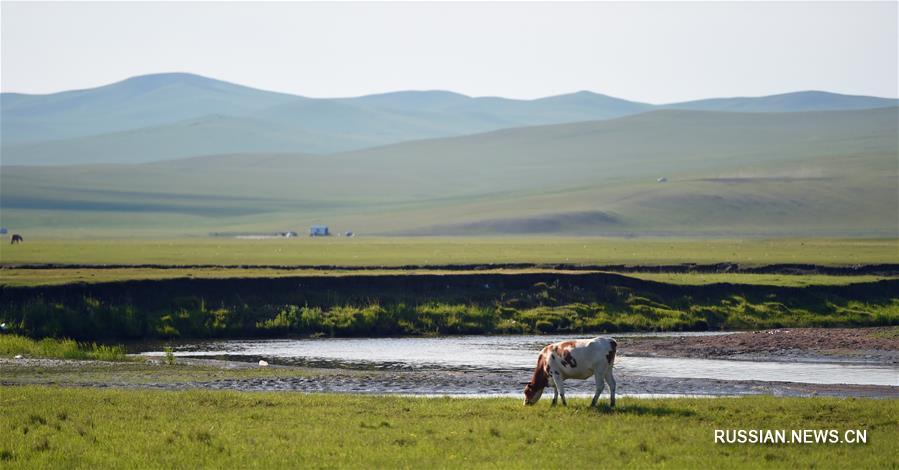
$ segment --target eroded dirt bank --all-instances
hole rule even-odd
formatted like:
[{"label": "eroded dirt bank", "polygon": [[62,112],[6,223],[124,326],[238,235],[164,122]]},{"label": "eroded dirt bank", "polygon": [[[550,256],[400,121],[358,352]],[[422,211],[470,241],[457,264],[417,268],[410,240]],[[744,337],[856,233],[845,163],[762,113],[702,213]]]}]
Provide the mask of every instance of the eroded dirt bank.
[{"label": "eroded dirt bank", "polygon": [[742,284],[681,285],[643,280],[611,273],[567,273],[545,272],[511,274],[447,274],[315,276],[307,277],[148,280],[32,287],[0,286],[0,320],[12,326],[15,333],[33,337],[67,337],[85,341],[118,341],[177,338],[230,338],[304,336],[367,337],[430,335],[586,333],[590,332],[742,330],[768,328],[823,326],[834,327],[899,325],[899,278],[842,285],[816,285],[801,287]]},{"label": "eroded dirt bank", "polygon": [[845,285],[815,285],[803,287],[739,284],[678,285],[639,279],[610,273],[570,273],[542,272],[509,274],[483,273],[461,274],[360,275],[308,277],[254,278],[136,280],[90,284],[75,284],[44,286],[0,286],[4,306],[25,303],[37,298],[63,302],[89,297],[108,302],[127,302],[142,306],[169,306],[173,299],[200,297],[217,302],[238,301],[257,304],[276,303],[294,303],[327,306],[334,302],[355,303],[376,299],[405,302],[418,300],[493,304],[502,299],[520,299],[535,290],[553,295],[542,297],[543,304],[553,304],[565,301],[601,301],[623,289],[629,292],[662,298],[684,296],[700,299],[718,298],[736,295],[770,298],[782,297],[786,300],[813,295],[854,299],[892,299],[899,290],[899,278]]}]

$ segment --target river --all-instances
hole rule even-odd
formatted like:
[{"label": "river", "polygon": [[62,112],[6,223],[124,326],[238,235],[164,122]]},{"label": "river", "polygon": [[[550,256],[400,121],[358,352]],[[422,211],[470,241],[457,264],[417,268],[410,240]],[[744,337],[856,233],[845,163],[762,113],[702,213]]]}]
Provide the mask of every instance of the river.
[{"label": "river", "polygon": [[[232,340],[183,343],[175,346],[175,356],[199,358],[213,358],[252,362],[263,359],[270,363],[329,369],[383,370],[391,371],[498,372],[517,374],[525,378],[535,365],[538,351],[547,343],[577,337],[564,335],[544,336],[464,336],[432,338],[291,339],[287,340]],[[825,362],[777,362],[743,361],[712,359],[628,356],[625,348],[621,348],[615,365],[616,375],[672,379],[708,379],[720,381],[743,381],[788,382],[804,384],[830,384],[899,386],[899,368],[890,366],[829,363]],[[150,356],[163,355],[158,344],[140,353]],[[722,334],[718,333],[655,333],[659,336]],[[633,335],[618,334],[619,339]]]}]

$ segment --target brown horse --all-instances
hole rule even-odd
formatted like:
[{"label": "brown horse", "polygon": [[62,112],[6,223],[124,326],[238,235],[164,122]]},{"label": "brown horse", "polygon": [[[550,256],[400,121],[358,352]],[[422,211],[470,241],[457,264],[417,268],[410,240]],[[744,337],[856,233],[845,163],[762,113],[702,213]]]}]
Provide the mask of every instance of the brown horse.
[{"label": "brown horse", "polygon": [[23,237],[21,235],[17,234],[13,234],[11,238],[11,244],[14,244],[19,243],[24,241]]}]

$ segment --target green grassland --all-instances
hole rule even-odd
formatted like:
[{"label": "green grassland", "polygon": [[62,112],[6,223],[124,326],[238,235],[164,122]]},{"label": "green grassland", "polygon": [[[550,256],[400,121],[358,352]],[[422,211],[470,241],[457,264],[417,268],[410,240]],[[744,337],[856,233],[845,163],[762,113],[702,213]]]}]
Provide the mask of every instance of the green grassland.
[{"label": "green grassland", "polygon": [[126,359],[124,347],[119,346],[99,345],[95,343],[78,343],[69,339],[56,339],[46,338],[40,341],[13,334],[1,334],[0,339],[0,356],[8,356],[23,355],[29,357],[69,359],[88,359],[108,361],[122,360]]},{"label": "green grassland", "polygon": [[[433,274],[440,275],[473,273],[469,271],[421,269],[407,270],[389,269],[367,269],[362,271],[333,269],[301,269],[255,268],[251,269],[235,268],[108,268],[100,269],[88,268],[38,269],[0,268],[0,286],[46,286],[76,283],[105,283],[138,280],[158,280],[188,278],[195,279],[268,278],[297,277],[342,276],[361,275],[370,276],[393,275],[418,275]],[[625,276],[665,283],[688,285],[702,285],[720,283],[751,285],[785,286],[842,285],[871,282],[897,278],[892,276],[858,275],[851,276],[724,273],[716,274],[694,273],[654,273],[639,272],[625,274]],[[474,272],[481,274],[503,274],[510,275],[532,273],[548,273],[573,274],[586,272],[554,269],[480,269]]]},{"label": "green grassland", "polygon": [[226,232],[304,231],[310,224],[324,223],[341,232],[349,230],[364,235],[533,235],[537,234],[704,237],[895,237],[897,224],[897,116],[894,108],[859,111],[792,113],[733,113],[665,110],[610,120],[511,129],[460,137],[422,140],[329,155],[275,154],[260,153],[204,157],[135,165],[90,165],[59,167],[4,166],[0,175],[0,224],[27,236],[132,236],[165,237]]},{"label": "green grassland", "polygon": [[899,263],[899,239],[832,239],[810,238],[773,239],[721,239],[713,240],[645,238],[635,239],[584,237],[520,237],[405,237],[309,238],[250,240],[228,238],[108,239],[26,238],[25,243],[16,245],[0,244],[0,265],[34,264],[113,264],[130,265],[151,264],[189,266],[198,264],[221,266],[257,265],[284,266],[308,265],[325,266],[384,266],[513,263],[604,265],[661,265],[687,263],[708,264],[729,262],[755,266],[784,263],[800,263],[828,265]]},{"label": "green grassland", "polygon": [[[577,467],[689,468],[887,468],[894,464],[899,447],[899,403],[895,400],[754,397],[705,399],[620,399],[616,410],[588,408],[586,400],[574,399],[569,407],[550,407],[545,401],[533,407],[523,407],[518,399],[461,399],[292,394],[288,393],[176,392],[17,386],[0,388],[3,416],[0,455],[4,468],[77,468],[92,467],[191,468],[307,467],[396,468],[404,467],[453,468],[461,466],[480,468],[530,467],[536,463]],[[812,429],[867,429],[867,444],[764,444],[726,445],[713,443],[714,429]]]},{"label": "green grassland", "polygon": [[[5,384],[26,385],[61,385],[84,386],[101,383],[116,386],[131,386],[157,384],[193,384],[223,380],[244,380],[248,379],[322,376],[334,372],[322,369],[313,371],[306,369],[275,367],[258,367],[228,368],[219,366],[188,363],[179,359],[171,365],[146,361],[136,358],[125,362],[101,362],[97,361],[46,365],[38,367],[26,367],[11,365],[3,365],[3,375]],[[339,374],[365,374],[358,371],[340,370]]]},{"label": "green grassland", "polygon": [[[375,276],[389,274],[458,274],[458,271],[399,270],[388,270],[370,269],[365,271],[294,269],[288,270],[273,268],[250,269],[234,268],[113,268],[106,269],[86,268],[43,269],[0,268],[0,285],[9,286],[37,286],[60,285],[75,283],[103,283],[136,280],[157,280],[187,278],[201,279],[262,278],[335,276],[360,275]],[[822,276],[832,280],[836,283],[870,280],[875,280],[875,276],[844,277]],[[509,272],[532,272],[530,271],[509,270]],[[506,272],[498,270],[478,272]]]}]

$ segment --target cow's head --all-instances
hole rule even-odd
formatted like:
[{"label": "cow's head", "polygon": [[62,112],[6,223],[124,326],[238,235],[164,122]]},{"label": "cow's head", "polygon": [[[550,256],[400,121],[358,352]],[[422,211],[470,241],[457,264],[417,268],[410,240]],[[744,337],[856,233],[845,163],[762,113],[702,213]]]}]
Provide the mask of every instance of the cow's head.
[{"label": "cow's head", "polygon": [[548,377],[546,368],[549,346],[547,346],[538,357],[537,365],[532,378],[528,383],[527,381],[524,391],[525,396],[524,405],[533,405],[539,401],[545,388],[548,384]]},{"label": "cow's head", "polygon": [[529,382],[525,387],[524,392],[525,396],[524,405],[532,405],[537,403],[541,397],[545,387],[540,387],[533,383],[534,382]]}]

